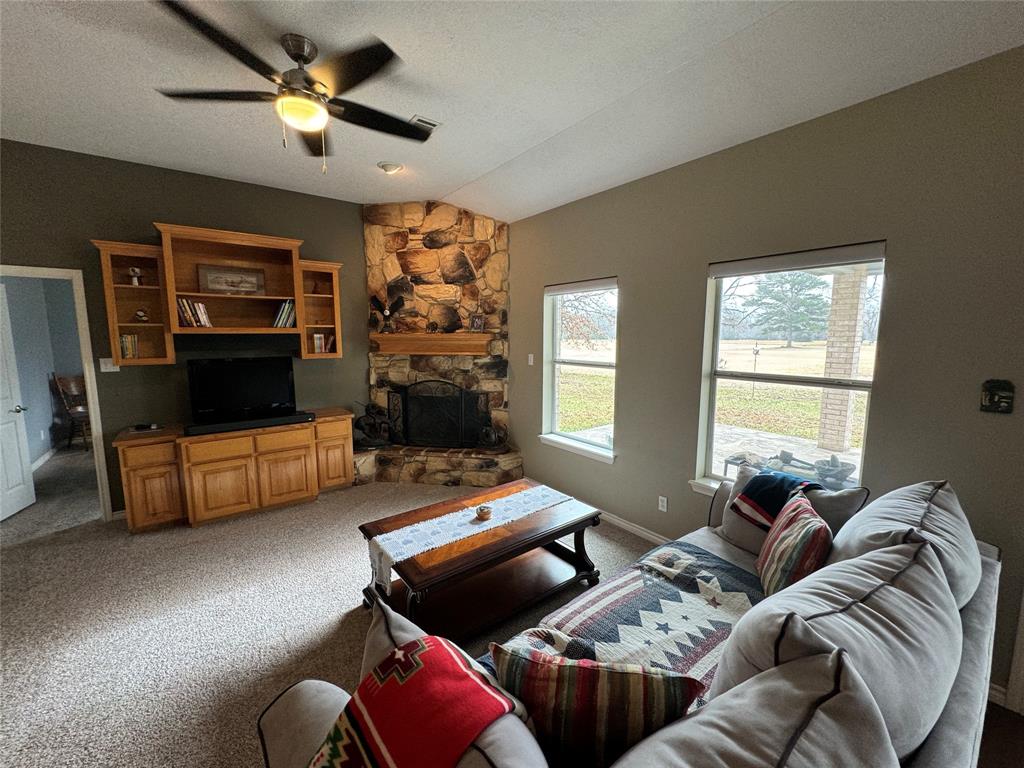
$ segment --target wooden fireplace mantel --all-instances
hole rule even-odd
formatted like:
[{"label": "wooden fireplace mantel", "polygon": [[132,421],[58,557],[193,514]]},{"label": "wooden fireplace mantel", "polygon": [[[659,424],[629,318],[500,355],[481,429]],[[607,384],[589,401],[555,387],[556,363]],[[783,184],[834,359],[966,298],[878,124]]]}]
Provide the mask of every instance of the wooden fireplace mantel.
[{"label": "wooden fireplace mantel", "polygon": [[461,355],[484,356],[488,355],[490,342],[495,338],[494,334],[485,332],[457,332],[453,333],[370,333],[371,349],[381,354],[442,355]]}]

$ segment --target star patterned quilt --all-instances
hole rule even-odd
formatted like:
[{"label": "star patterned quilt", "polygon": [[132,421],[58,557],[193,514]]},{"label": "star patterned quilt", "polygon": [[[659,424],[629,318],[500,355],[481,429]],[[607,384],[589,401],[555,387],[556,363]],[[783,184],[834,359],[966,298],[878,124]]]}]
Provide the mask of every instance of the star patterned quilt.
[{"label": "star patterned quilt", "polygon": [[567,649],[572,656],[606,662],[628,662],[684,673],[709,687],[725,642],[739,618],[764,597],[758,576],[692,543],[680,539],[657,547],[624,571],[593,588],[543,619],[541,625],[574,639]]}]

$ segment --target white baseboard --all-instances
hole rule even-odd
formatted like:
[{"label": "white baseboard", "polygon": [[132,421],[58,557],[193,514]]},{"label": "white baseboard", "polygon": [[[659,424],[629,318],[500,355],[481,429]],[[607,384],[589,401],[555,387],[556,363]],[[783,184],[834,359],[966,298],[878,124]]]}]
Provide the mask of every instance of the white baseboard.
[{"label": "white baseboard", "polygon": [[33,462],[31,468],[33,472],[36,470],[54,456],[58,449],[52,448]]},{"label": "white baseboard", "polygon": [[992,683],[989,685],[989,702],[1001,706],[1006,706],[1006,696],[1007,692],[1005,687]]},{"label": "white baseboard", "polygon": [[122,509],[120,510],[116,510],[112,512],[111,517],[112,520],[126,519],[126,510]]},{"label": "white baseboard", "polygon": [[601,520],[609,523],[653,543],[662,544],[670,541],[670,539],[641,526],[626,520],[616,515],[606,512],[602,512]]}]

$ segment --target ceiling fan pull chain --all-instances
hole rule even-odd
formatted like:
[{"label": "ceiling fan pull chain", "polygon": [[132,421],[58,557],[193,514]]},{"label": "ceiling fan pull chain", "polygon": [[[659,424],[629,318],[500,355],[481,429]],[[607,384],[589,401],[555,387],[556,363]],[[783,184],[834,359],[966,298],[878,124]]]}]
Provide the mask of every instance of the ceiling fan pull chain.
[{"label": "ceiling fan pull chain", "polygon": [[321,167],[322,174],[326,175],[327,169],[326,155],[325,134],[324,129],[321,129],[322,155],[322,169]]},{"label": "ceiling fan pull chain", "polygon": [[287,150],[287,137],[286,124],[282,119],[282,140],[283,148]]}]

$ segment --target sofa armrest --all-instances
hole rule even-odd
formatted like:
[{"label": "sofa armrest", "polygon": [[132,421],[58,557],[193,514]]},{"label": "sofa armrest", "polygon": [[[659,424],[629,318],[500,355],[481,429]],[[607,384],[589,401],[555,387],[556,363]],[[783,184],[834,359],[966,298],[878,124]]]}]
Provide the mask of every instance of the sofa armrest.
[{"label": "sofa armrest", "polygon": [[726,503],[733,487],[733,482],[729,480],[722,480],[711,500],[708,519],[708,526],[713,527],[719,527],[722,523]]},{"label": "sofa armrest", "polygon": [[258,719],[258,730],[266,768],[306,768],[351,697],[341,688],[320,680],[303,680],[286,689],[265,709]]}]

